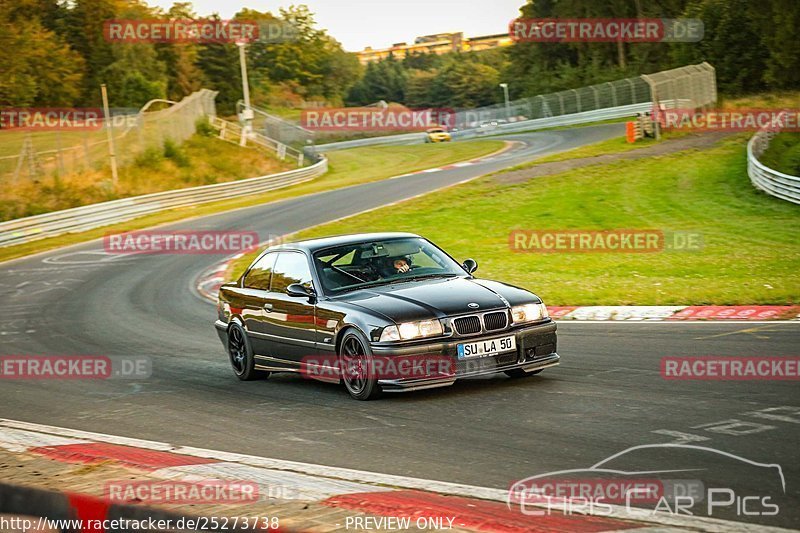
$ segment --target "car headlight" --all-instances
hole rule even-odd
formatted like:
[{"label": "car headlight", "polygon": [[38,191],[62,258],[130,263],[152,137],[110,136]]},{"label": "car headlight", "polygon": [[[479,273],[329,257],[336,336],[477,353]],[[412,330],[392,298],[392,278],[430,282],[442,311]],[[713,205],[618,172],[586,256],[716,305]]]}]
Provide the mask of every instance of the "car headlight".
[{"label": "car headlight", "polygon": [[546,306],[542,303],[537,304],[527,304],[511,307],[512,322],[516,323],[522,323],[540,320],[549,316]]},{"label": "car headlight", "polygon": [[402,323],[398,325],[392,325],[384,328],[380,338],[380,342],[387,341],[408,340],[418,338],[435,336],[443,334],[443,329],[441,323],[438,319],[428,320],[413,322]]}]

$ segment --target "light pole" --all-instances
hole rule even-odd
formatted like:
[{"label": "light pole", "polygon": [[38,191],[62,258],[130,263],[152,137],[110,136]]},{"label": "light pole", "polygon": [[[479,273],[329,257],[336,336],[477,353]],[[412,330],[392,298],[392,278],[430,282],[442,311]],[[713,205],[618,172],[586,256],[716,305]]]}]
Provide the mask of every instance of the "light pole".
[{"label": "light pole", "polygon": [[509,98],[508,83],[500,83],[499,85],[502,89],[503,87],[505,101],[506,117],[507,120],[510,121],[510,114],[511,116]]},{"label": "light pole", "polygon": [[247,136],[251,133],[252,125],[253,112],[250,105],[249,84],[246,63],[245,44],[244,40],[236,43],[239,48],[239,57],[241,70],[243,93],[244,107],[242,119],[244,123],[242,134],[240,141],[240,145],[244,146],[246,143]]}]

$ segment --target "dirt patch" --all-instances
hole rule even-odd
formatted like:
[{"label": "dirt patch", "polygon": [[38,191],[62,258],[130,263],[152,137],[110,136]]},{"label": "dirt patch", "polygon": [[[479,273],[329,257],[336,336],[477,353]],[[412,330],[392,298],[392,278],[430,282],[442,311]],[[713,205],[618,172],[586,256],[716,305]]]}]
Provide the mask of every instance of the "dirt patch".
[{"label": "dirt patch", "polygon": [[603,164],[624,160],[633,160],[674,153],[686,150],[710,147],[732,134],[727,132],[712,132],[710,133],[693,135],[665,141],[645,147],[624,152],[545,163],[528,168],[495,174],[492,178],[497,182],[503,184],[512,184],[521,183],[534,178],[561,173],[567,171],[592,165]]}]

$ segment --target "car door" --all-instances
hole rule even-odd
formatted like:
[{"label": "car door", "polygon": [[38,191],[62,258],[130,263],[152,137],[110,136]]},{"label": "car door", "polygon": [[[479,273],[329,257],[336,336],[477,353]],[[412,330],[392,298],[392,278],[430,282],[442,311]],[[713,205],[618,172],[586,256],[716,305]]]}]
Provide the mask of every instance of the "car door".
[{"label": "car door", "polygon": [[278,253],[271,252],[264,255],[253,264],[244,276],[241,291],[240,305],[242,305],[241,313],[254,353],[260,355],[269,355],[273,353],[276,347],[272,344],[266,333],[265,317],[266,313],[264,306],[268,300],[273,269]]},{"label": "car door", "polygon": [[296,283],[313,289],[312,276],[308,258],[302,251],[280,251],[272,273],[270,292],[265,303],[264,326],[271,343],[274,343],[276,352],[274,356],[289,362],[296,367],[304,357],[316,355],[315,350],[316,331],[315,318],[315,303],[306,297],[289,296],[286,291],[289,285]]}]

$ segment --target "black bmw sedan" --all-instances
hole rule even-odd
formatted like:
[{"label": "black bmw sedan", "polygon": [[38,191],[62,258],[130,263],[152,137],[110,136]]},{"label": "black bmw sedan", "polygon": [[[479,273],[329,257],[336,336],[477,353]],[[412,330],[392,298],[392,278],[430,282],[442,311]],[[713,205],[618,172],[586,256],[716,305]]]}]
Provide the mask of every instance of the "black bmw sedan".
[{"label": "black bmw sedan", "polygon": [[271,247],[262,252],[237,281],[225,284],[220,288],[216,329],[227,351],[235,374],[242,380],[265,378],[272,372],[296,372],[311,378],[344,384],[353,399],[371,400],[383,392],[407,391],[451,385],[458,379],[501,372],[513,377],[530,376],[560,362],[556,349],[556,325],[549,317],[545,306],[537,296],[519,287],[473,277],[478,264],[470,258],[460,264],[432,242],[411,233],[373,233],[314,239]]}]

